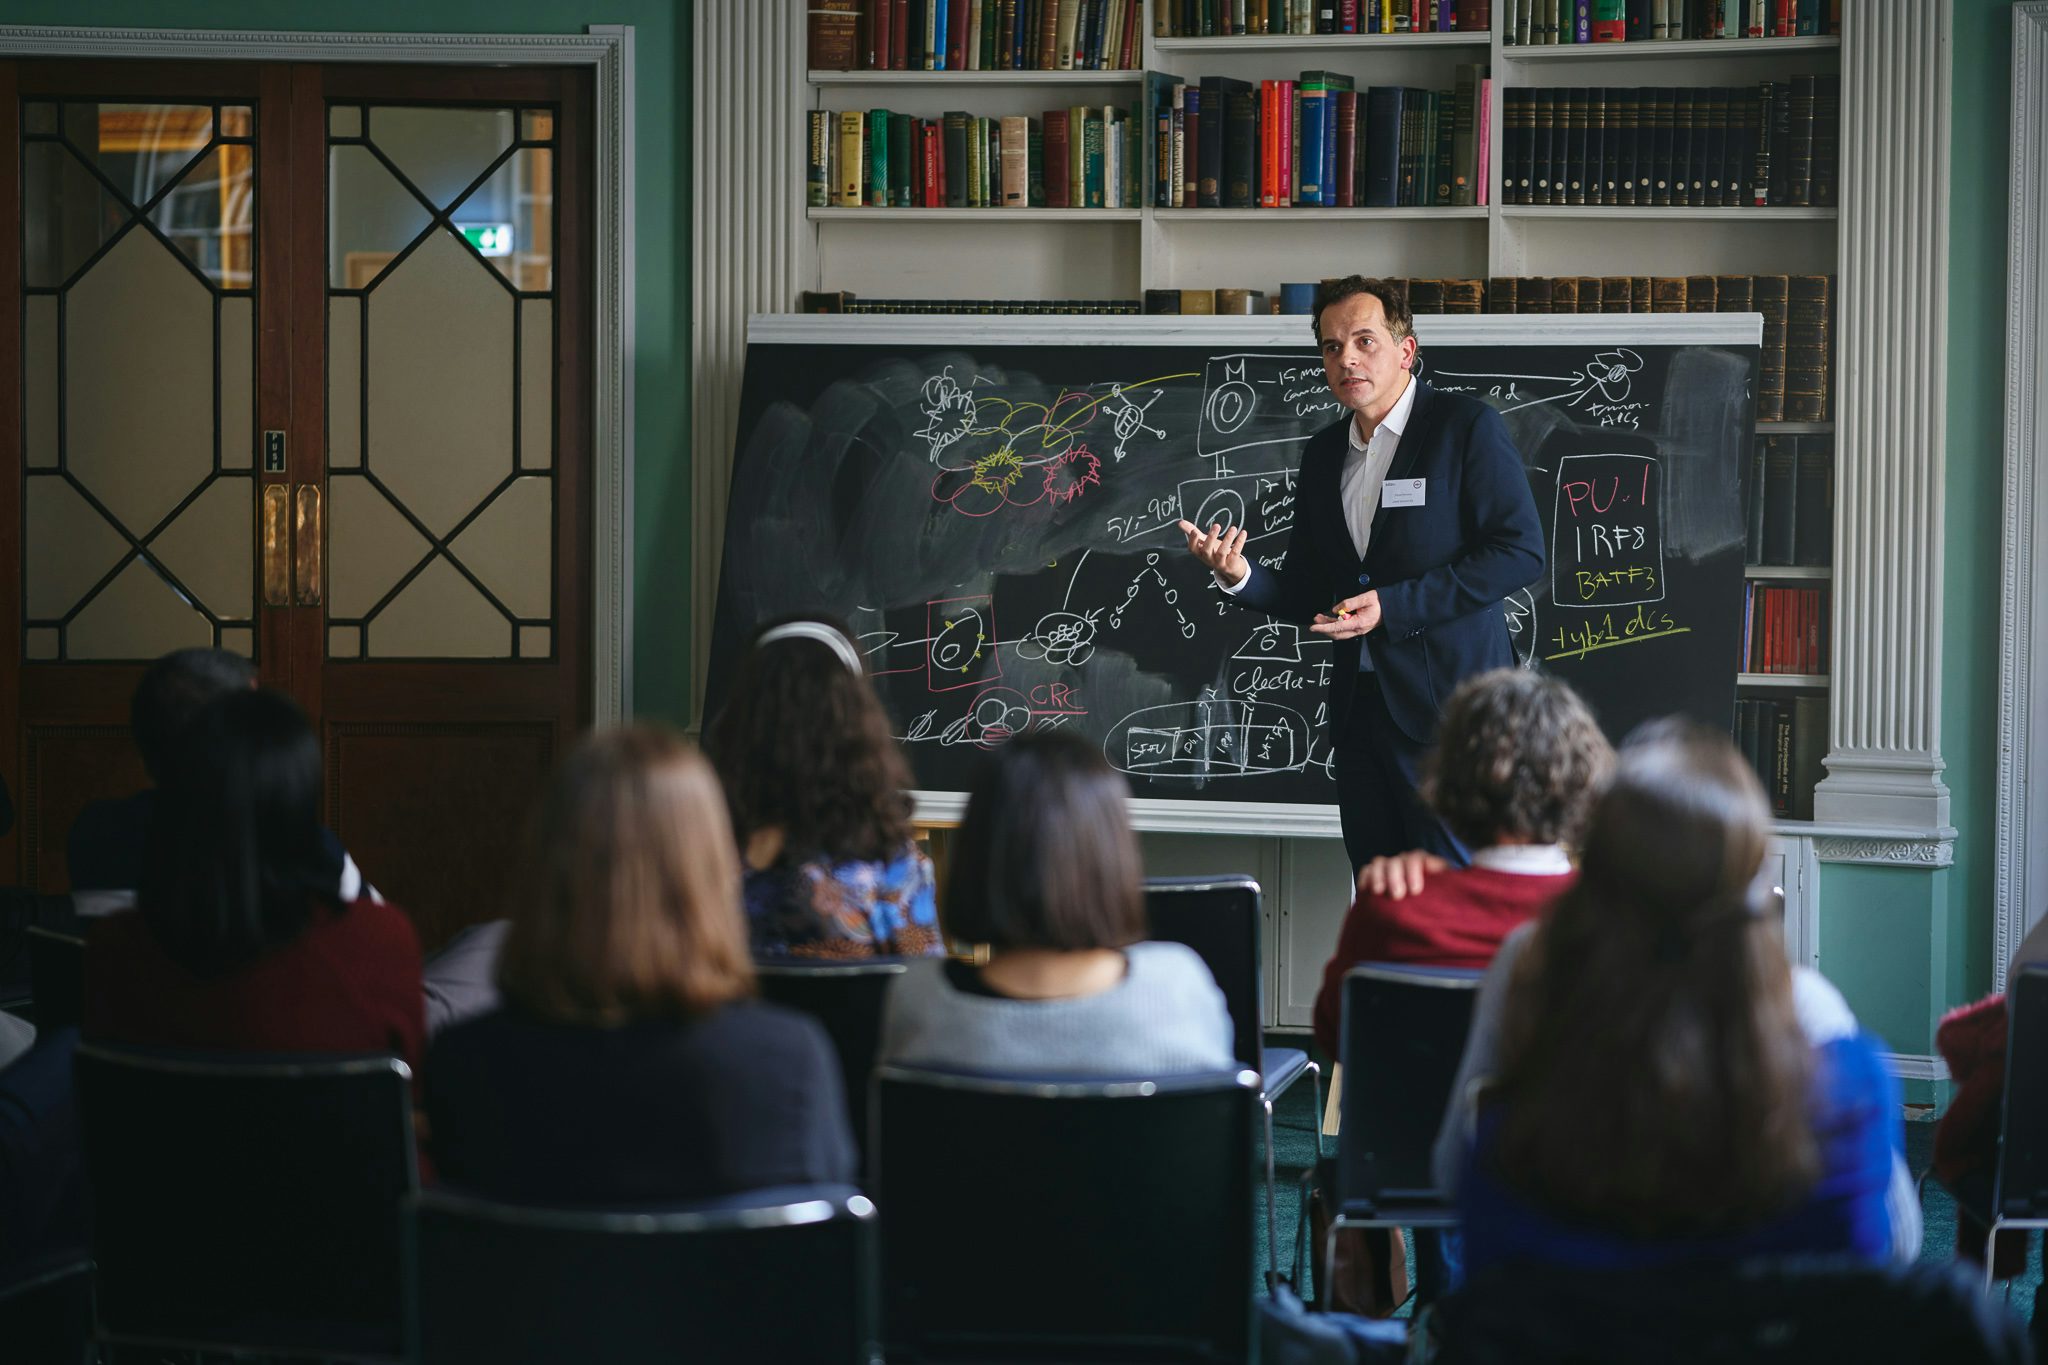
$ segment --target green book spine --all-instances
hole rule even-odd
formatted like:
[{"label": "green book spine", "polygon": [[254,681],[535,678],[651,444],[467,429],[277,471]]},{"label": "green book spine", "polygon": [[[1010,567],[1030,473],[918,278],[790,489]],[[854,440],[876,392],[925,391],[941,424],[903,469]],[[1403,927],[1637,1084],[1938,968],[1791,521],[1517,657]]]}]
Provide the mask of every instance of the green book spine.
[{"label": "green book spine", "polygon": [[1027,140],[1028,156],[1028,206],[1033,207],[1044,207],[1047,202],[1044,160],[1044,138],[1042,126],[1035,120],[1030,127]]},{"label": "green book spine", "polygon": [[984,188],[985,182],[982,164],[985,153],[986,138],[981,126],[983,120],[978,116],[970,116],[966,130],[966,170],[967,208],[986,207]]},{"label": "green book spine", "polygon": [[808,151],[809,155],[806,181],[807,203],[808,207],[825,207],[829,200],[830,154],[833,134],[831,111],[815,110],[807,114]]},{"label": "green book spine", "polygon": [[1098,208],[1105,206],[1105,188],[1104,173],[1105,161],[1104,126],[1101,118],[1089,118],[1084,129],[1084,203],[1087,207]]},{"label": "green book spine", "polygon": [[888,207],[889,123],[892,115],[884,109],[870,110],[866,126],[867,140],[866,154],[867,172],[864,203],[870,207]]}]

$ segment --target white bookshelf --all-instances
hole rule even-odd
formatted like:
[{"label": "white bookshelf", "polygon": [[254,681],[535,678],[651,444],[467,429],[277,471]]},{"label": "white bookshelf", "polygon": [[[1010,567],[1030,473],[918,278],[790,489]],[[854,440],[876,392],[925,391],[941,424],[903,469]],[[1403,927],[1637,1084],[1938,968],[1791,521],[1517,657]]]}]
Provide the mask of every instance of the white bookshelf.
[{"label": "white bookshelf", "polygon": [[[1359,88],[1389,84],[1448,90],[1461,63],[1486,62],[1491,78],[1488,203],[1468,208],[1405,208],[1030,210],[811,209],[802,213],[807,248],[803,289],[848,289],[866,297],[959,298],[1012,297],[1139,298],[1147,288],[1243,287],[1277,297],[1280,284],[1351,273],[1423,277],[1568,275],[1837,274],[1843,261],[1837,208],[1510,206],[1500,203],[1504,92],[1509,87],[1592,85],[1739,85],[1843,68],[1841,38],[1743,39],[1565,47],[1518,47],[1502,43],[1500,33],[1157,39],[1147,23],[1140,67],[1188,80],[1223,74],[1257,83],[1314,68],[1348,73]],[[1269,1027],[1303,1026],[1347,896],[1341,853],[1320,840],[1147,835],[1147,857],[1178,868],[1212,864],[1255,872],[1272,888],[1267,940]],[[887,108],[923,118],[958,108],[985,115],[1030,114],[1076,103],[1129,105],[1144,100],[1143,72],[809,73],[803,109]],[[1815,845],[1810,821],[1776,823],[1773,863],[1787,892],[1787,940],[1800,961],[1812,959]],[[1830,688],[1828,676],[1737,674],[1738,696],[1779,697]],[[1744,571],[1750,581],[1836,581],[1829,569],[1759,565]],[[1758,435],[1832,435],[1834,423],[1759,422]],[[1508,6],[1493,0],[1497,24]]]}]

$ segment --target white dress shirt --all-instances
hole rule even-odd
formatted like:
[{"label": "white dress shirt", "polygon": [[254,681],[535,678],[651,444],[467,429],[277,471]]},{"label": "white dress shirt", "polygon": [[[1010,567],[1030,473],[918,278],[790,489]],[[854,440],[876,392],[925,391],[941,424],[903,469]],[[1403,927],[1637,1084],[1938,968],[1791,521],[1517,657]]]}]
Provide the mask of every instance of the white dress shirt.
[{"label": "white dress shirt", "polygon": [[[1385,477],[1391,466],[1414,404],[1417,389],[1411,373],[1400,397],[1370,437],[1361,437],[1356,413],[1347,425],[1348,449],[1339,481],[1346,527],[1360,559],[1365,556]],[[1220,573],[1215,576],[1217,584],[1227,594],[1236,594],[1249,579],[1249,572],[1234,583],[1224,581]]]}]

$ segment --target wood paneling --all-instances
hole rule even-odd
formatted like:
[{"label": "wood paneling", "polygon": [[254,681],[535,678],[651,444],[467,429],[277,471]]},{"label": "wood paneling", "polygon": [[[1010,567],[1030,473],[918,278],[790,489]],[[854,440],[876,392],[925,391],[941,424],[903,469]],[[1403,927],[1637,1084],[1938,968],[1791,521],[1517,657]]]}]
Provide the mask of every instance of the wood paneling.
[{"label": "wood paneling", "polygon": [[85,806],[96,799],[133,793],[150,784],[125,722],[90,725],[30,725],[25,728],[23,765],[26,777],[22,794],[20,839],[23,850],[23,884],[48,893],[69,890],[65,845],[71,827]]}]

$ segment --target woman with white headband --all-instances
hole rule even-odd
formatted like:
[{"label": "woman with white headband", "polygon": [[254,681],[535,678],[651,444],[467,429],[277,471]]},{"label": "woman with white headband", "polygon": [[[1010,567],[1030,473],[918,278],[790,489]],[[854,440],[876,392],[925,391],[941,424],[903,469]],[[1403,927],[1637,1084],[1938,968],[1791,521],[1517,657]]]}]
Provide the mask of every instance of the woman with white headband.
[{"label": "woman with white headband", "polygon": [[912,840],[907,792],[911,777],[854,645],[843,630],[828,621],[806,618],[773,623],[757,633],[740,662],[724,707],[706,732],[705,747],[724,784],[745,871],[744,899],[755,955],[824,958],[924,955],[942,952],[930,862]]}]

